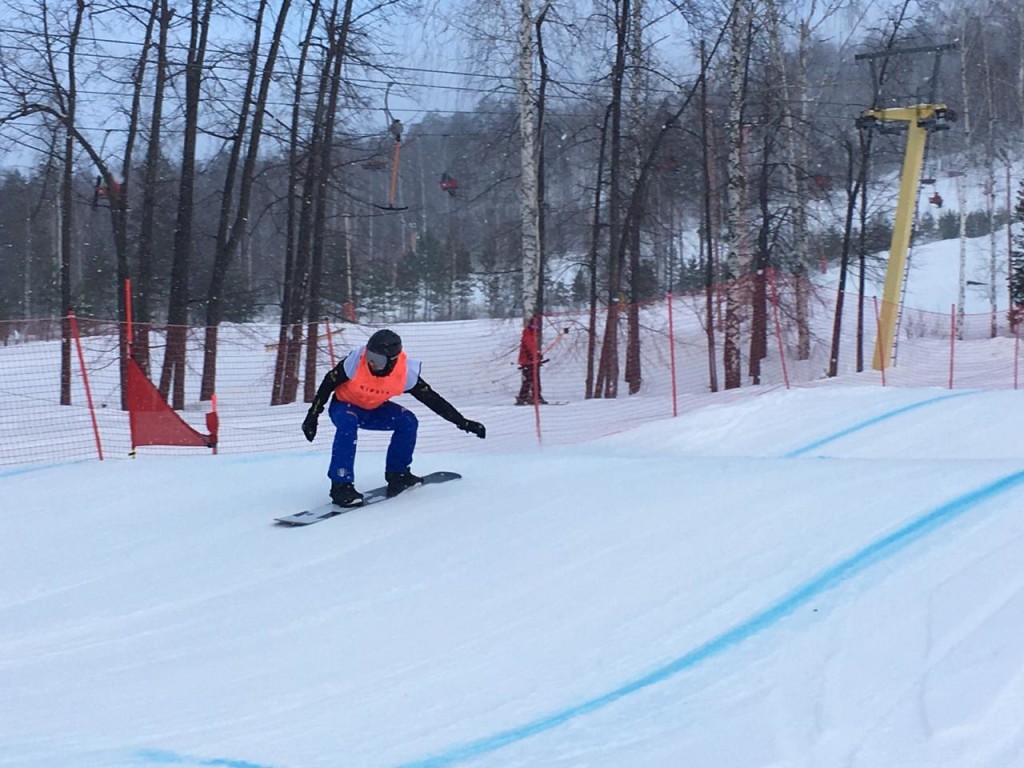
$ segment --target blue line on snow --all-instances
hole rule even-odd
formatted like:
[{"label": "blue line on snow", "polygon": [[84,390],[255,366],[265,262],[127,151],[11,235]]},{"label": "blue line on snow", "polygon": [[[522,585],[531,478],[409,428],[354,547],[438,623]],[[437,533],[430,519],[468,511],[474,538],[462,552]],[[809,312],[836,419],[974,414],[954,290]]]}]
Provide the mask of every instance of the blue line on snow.
[{"label": "blue line on snow", "polygon": [[179,764],[184,764],[204,766],[213,766],[217,768],[270,768],[269,766],[238,760],[218,758],[200,758],[192,757],[165,750],[142,750],[136,754],[142,759],[151,763],[168,765]]},{"label": "blue line on snow", "polygon": [[958,497],[934,509],[893,532],[880,538],[798,587],[764,610],[665,665],[610,692],[536,720],[454,748],[429,758],[403,764],[399,768],[438,768],[452,765],[493,752],[503,747],[553,729],[567,722],[607,706],[627,696],[695,667],[775,625],[817,596],[844,583],[873,565],[893,556],[927,534],[956,519],[983,502],[1024,483],[1024,471],[1018,471]]},{"label": "blue line on snow", "polygon": [[807,453],[823,445],[898,415],[932,404],[953,398],[976,394],[975,390],[944,395],[907,405],[871,418],[804,446],[784,454],[784,458],[794,458]]},{"label": "blue line on snow", "polygon": [[0,479],[56,468],[62,468],[91,461],[91,459],[79,459],[58,463],[36,464],[26,466],[9,468],[0,470]]}]

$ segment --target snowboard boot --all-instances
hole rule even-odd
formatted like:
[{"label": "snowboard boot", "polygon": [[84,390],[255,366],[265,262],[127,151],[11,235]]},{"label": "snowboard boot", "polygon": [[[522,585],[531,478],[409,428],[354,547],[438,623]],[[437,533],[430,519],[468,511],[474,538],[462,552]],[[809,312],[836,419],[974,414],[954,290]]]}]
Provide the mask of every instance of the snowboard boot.
[{"label": "snowboard boot", "polygon": [[363,504],[363,495],[357,491],[352,483],[345,483],[333,482],[331,486],[330,497],[333,503],[340,507],[356,507]]},{"label": "snowboard boot", "polygon": [[407,471],[402,473],[394,472],[385,472],[385,478],[387,482],[387,490],[386,494],[388,498],[396,496],[405,490],[415,485],[423,483],[422,478]]}]

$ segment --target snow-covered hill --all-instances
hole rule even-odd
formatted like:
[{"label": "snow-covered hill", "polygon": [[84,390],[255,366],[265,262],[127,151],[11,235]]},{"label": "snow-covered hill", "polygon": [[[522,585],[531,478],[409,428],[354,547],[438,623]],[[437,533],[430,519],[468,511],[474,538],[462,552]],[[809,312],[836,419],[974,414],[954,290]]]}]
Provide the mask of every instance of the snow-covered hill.
[{"label": "snow-covered hill", "polygon": [[[771,393],[580,445],[509,453],[420,454],[414,469],[458,469],[466,477],[304,529],[274,528],[272,517],[324,499],[326,456],[297,453],[80,463],[0,475],[0,766],[23,768],[175,765],[280,768],[408,766],[717,766],[909,766],[970,768],[1024,766],[1024,515],[1024,394],[838,386]],[[368,484],[382,469],[383,455],[367,449],[356,465]]]}]

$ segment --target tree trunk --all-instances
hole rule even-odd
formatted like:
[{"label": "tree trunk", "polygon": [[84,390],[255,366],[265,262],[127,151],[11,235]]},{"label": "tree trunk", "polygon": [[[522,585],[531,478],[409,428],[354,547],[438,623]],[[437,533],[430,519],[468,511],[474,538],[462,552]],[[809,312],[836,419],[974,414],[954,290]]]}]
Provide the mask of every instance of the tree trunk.
[{"label": "tree trunk", "polygon": [[542,282],[540,244],[538,170],[537,102],[533,89],[533,59],[535,53],[533,39],[534,20],[530,0],[520,0],[520,9],[518,47],[518,69],[517,86],[519,113],[521,189],[520,197],[522,237],[523,313],[524,327],[533,316],[541,313],[541,288]]},{"label": "tree trunk", "polygon": [[[640,233],[646,207],[646,194],[641,200],[641,205],[633,210],[634,215],[630,215],[628,232],[622,233],[629,239],[630,293],[629,309],[627,315],[627,339],[624,377],[628,385],[629,395],[638,394],[642,384],[641,348],[638,283],[641,277],[640,260]],[[630,104],[630,130],[633,141],[633,150],[631,154],[631,174],[634,191],[642,185],[644,157],[641,143],[643,120],[644,73],[642,26],[642,0],[633,0],[630,59],[631,65]]]},{"label": "tree trunk", "polygon": [[318,167],[315,172],[316,178],[316,197],[313,220],[311,274],[308,311],[306,367],[304,381],[304,402],[312,402],[319,382],[317,376],[317,347],[319,336],[319,324],[322,314],[320,303],[320,288],[322,281],[325,228],[333,165],[332,160],[334,137],[342,75],[342,66],[346,58],[348,37],[354,0],[346,0],[340,22],[337,17],[337,4],[333,10],[328,30],[332,50],[329,57],[331,67],[326,108],[324,112],[323,140],[319,148]]},{"label": "tree trunk", "polygon": [[986,196],[986,205],[989,227],[989,280],[988,289],[990,308],[990,337],[995,338],[998,334],[998,317],[997,286],[999,282],[997,266],[997,252],[995,218],[995,159],[994,155],[995,145],[994,127],[995,117],[995,100],[993,92],[993,76],[990,46],[986,34],[982,34],[981,38],[985,77],[985,94],[987,110],[986,140],[985,144]]},{"label": "tree trunk", "polygon": [[731,41],[728,67],[729,75],[729,101],[727,127],[730,145],[729,150],[727,196],[727,252],[725,266],[726,311],[723,350],[723,363],[725,374],[725,389],[740,388],[742,377],[740,347],[741,326],[746,284],[744,277],[749,271],[749,259],[745,212],[748,185],[744,141],[744,111],[746,92],[746,69],[749,58],[752,26],[752,13],[747,0],[738,0],[738,11],[733,18],[731,29]]},{"label": "tree trunk", "polygon": [[148,375],[150,371],[150,324],[152,320],[152,302],[154,270],[155,222],[160,174],[163,110],[167,78],[167,49],[169,29],[173,13],[168,4],[168,0],[153,0],[151,15],[157,26],[156,63],[146,157],[142,181],[140,227],[137,253],[139,274],[136,309],[137,318],[136,337],[133,343],[132,356]]},{"label": "tree trunk", "polygon": [[1024,3],[1016,3],[1017,11],[1017,60],[1018,64],[1017,71],[1017,101],[1020,111],[1021,123],[1020,128],[1024,130]]},{"label": "tree trunk", "polygon": [[597,305],[598,299],[597,280],[598,258],[601,241],[601,204],[609,126],[612,109],[610,103],[605,109],[601,128],[594,193],[588,264],[589,272],[589,307],[588,330],[587,369],[585,384],[585,399],[595,398],[595,360],[597,337]]},{"label": "tree trunk", "polygon": [[621,133],[623,80],[625,74],[631,16],[630,9],[630,0],[616,0],[616,48],[612,74],[612,91],[610,121],[610,148],[608,224],[609,235],[608,298],[606,323],[594,392],[596,398],[617,398],[619,368],[618,351],[618,328],[622,289],[624,250],[621,246],[621,211],[622,140]]},{"label": "tree trunk", "polygon": [[713,225],[712,202],[717,193],[712,184],[711,166],[715,159],[712,154],[710,143],[709,109],[707,95],[707,80],[708,62],[703,39],[700,46],[701,62],[701,126],[702,148],[702,171],[704,186],[704,198],[703,205],[706,254],[704,279],[705,295],[705,330],[707,338],[709,385],[710,392],[718,392],[719,387],[717,371],[714,310],[715,268],[715,256],[714,243],[717,238],[717,233]]},{"label": "tree trunk", "polygon": [[298,367],[301,354],[302,320],[305,296],[306,264],[300,257],[306,253],[299,245],[301,211],[304,205],[305,195],[299,192],[303,176],[300,152],[302,142],[300,135],[301,119],[304,111],[302,86],[320,12],[319,0],[314,0],[302,44],[294,82],[295,88],[289,133],[287,206],[281,318],[270,405],[291,403],[296,399],[298,384]]},{"label": "tree trunk", "polygon": [[[128,238],[129,199],[133,166],[134,149],[142,113],[141,101],[144,88],[146,67],[152,46],[154,29],[157,25],[158,13],[155,5],[150,8],[145,27],[142,48],[132,76],[132,97],[119,180],[114,179],[105,165],[101,169],[108,192],[107,196],[116,256],[116,290],[119,326],[119,359],[121,390],[121,406],[124,411],[128,409],[127,392],[128,358],[135,351],[129,348],[129,342],[134,346],[134,339],[128,339],[128,322],[134,319],[128,317],[128,297],[126,287],[130,276]],[[140,286],[132,286],[137,291]]]},{"label": "tree trunk", "polygon": [[[86,5],[84,0],[76,0],[76,9],[66,55],[67,85],[64,95],[66,99],[62,110],[65,116],[63,165],[59,207],[60,219],[59,233],[62,312],[63,316],[61,354],[61,382],[60,401],[62,405],[71,405],[71,382],[72,340],[68,314],[72,309],[72,275],[71,271],[72,253],[74,143],[74,133],[76,121],[77,89],[76,59],[79,36]],[[56,68],[51,69],[56,93],[61,92],[57,79]]]},{"label": "tree trunk", "polygon": [[[263,20],[267,6],[267,0],[261,0],[257,15],[246,85],[230,153],[227,175],[222,191],[221,212],[212,273],[207,295],[207,315],[204,346],[204,363],[200,393],[200,400],[210,400],[215,390],[217,338],[219,326],[223,319],[223,291],[230,264],[248,225],[253,178],[255,174],[269,91],[291,1],[283,0],[279,8],[275,29],[259,81],[259,91],[254,96],[262,34]],[[232,219],[232,203],[234,196],[234,180],[242,149],[248,132],[248,145],[241,172],[241,181],[238,188],[238,205]],[[248,129],[250,109],[252,113],[252,127]]]},{"label": "tree trunk", "polygon": [[[789,220],[789,253],[785,260],[788,270],[795,278],[795,311],[797,335],[797,359],[806,361],[810,356],[809,298],[810,293],[806,278],[809,264],[808,212],[805,180],[808,172],[807,141],[804,131],[808,125],[807,80],[808,41],[810,35],[808,21],[801,18],[797,57],[797,71],[795,81],[791,83],[786,63],[778,0],[770,0],[768,5],[770,38],[777,68],[781,95],[779,102],[783,130],[781,134],[787,160],[786,173],[787,186],[785,194]],[[795,115],[793,104],[799,105],[799,129]]]},{"label": "tree trunk", "polygon": [[195,173],[199,110],[203,72],[213,1],[209,0],[191,0],[190,36],[185,75],[185,119],[176,226],[174,236],[174,253],[171,274],[171,289],[168,316],[167,344],[159,389],[164,398],[176,409],[183,409],[185,404],[186,348],[189,315],[188,306],[190,294],[189,279],[194,211]]},{"label": "tree trunk", "polygon": [[[758,181],[758,202],[760,214],[760,225],[758,229],[757,246],[753,273],[751,330],[749,367],[752,384],[761,385],[761,361],[767,357],[767,320],[768,316],[766,280],[770,263],[770,244],[772,236],[772,222],[769,204],[769,190],[770,160],[773,147],[772,137],[775,132],[769,128],[764,134],[764,141]],[[766,114],[770,105],[765,104]]]}]

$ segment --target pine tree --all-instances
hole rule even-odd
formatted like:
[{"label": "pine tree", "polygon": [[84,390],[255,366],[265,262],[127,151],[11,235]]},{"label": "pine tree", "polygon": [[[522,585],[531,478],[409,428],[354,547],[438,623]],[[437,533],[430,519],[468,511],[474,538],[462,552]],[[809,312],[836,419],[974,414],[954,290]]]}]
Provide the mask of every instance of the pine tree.
[{"label": "pine tree", "polygon": [[1017,225],[1016,231],[1012,238],[1013,245],[1010,257],[1010,293],[1013,305],[1010,310],[1011,314],[1010,323],[1015,329],[1023,318],[1024,308],[1024,179],[1018,185],[1016,205],[1009,226]]}]

